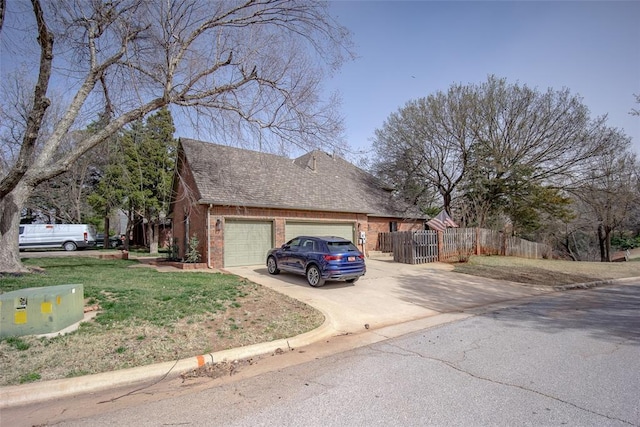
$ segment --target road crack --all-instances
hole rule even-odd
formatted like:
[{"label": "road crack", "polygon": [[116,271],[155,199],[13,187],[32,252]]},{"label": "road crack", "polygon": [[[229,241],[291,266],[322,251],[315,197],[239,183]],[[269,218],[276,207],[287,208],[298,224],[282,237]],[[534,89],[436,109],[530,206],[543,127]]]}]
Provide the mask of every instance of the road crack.
[{"label": "road crack", "polygon": [[[445,365],[461,373],[476,379],[507,387],[515,388],[527,392],[533,393],[558,402],[595,415],[606,418],[610,420],[617,421],[633,426],[638,426],[629,421],[605,414],[597,412],[588,408],[583,407],[579,405],[545,393],[540,391],[516,384],[514,384],[482,376],[466,370],[447,360],[442,359],[425,355],[416,351],[404,348],[391,344],[386,344],[403,352],[389,351],[380,349],[376,349],[377,351],[388,354],[392,354],[402,356],[416,356],[422,359],[435,361]],[[466,358],[467,349],[463,353],[463,362]]]}]

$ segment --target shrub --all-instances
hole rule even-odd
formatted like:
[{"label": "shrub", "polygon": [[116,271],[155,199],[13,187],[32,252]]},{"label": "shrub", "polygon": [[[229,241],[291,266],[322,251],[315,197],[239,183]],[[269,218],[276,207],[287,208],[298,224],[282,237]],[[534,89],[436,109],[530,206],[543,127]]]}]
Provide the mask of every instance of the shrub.
[{"label": "shrub", "polygon": [[195,234],[189,239],[188,249],[185,255],[185,262],[190,263],[198,263],[201,258],[200,254],[198,251],[199,240]]},{"label": "shrub", "polygon": [[178,239],[176,238],[171,238],[170,244],[168,249],[167,258],[168,261],[178,261]]}]

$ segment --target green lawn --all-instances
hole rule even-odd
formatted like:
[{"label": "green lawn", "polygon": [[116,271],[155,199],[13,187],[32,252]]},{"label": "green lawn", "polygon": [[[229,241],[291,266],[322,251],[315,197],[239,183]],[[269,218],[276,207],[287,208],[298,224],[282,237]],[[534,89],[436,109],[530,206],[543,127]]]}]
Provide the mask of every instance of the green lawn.
[{"label": "green lawn", "polygon": [[25,259],[25,265],[43,268],[44,272],[15,277],[0,277],[0,292],[4,293],[24,288],[49,286],[65,284],[83,284],[85,297],[88,305],[100,304],[101,313],[95,321],[106,326],[114,322],[134,322],[145,321],[157,326],[169,326],[186,317],[223,310],[238,298],[245,295],[243,288],[246,282],[237,276],[220,274],[196,273],[160,273],[152,268],[128,268],[138,262],[126,260],[104,260],[86,257],[43,258]]},{"label": "green lawn", "polygon": [[143,267],[135,260],[108,260],[85,257],[65,257],[61,258],[36,258],[23,260],[27,266],[40,268],[43,272],[17,276],[8,275],[0,276],[0,293],[26,288],[66,284],[83,284],[86,306],[99,306],[98,314],[93,320],[81,323],[78,331],[52,338],[29,336],[0,339],[0,386],[71,377],[175,360],[222,350],[294,336],[318,327],[325,320],[320,312],[300,302],[234,275],[205,272],[158,272],[155,268]]}]

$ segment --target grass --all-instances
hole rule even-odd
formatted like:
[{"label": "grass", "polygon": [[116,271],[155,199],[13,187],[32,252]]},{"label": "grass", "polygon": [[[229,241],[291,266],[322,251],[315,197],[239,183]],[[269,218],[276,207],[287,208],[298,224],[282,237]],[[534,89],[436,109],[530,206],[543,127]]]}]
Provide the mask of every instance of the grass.
[{"label": "grass", "polygon": [[2,293],[24,288],[79,283],[84,284],[84,296],[93,304],[99,304],[102,312],[95,322],[106,325],[146,322],[159,327],[167,327],[188,316],[195,316],[224,310],[226,306],[245,296],[244,282],[236,276],[219,274],[215,275],[205,274],[159,273],[152,269],[128,269],[137,261],[105,260],[85,257],[74,258],[29,259],[24,263],[29,266],[37,265],[47,271],[43,274],[34,274],[17,277],[3,277],[1,287]]},{"label": "grass", "polygon": [[554,260],[537,260],[511,257],[493,256],[472,256],[468,262],[455,264],[454,272],[495,279],[541,286],[555,286],[640,276],[640,257],[627,262],[610,263],[592,262],[578,262]]},{"label": "grass", "polygon": [[22,339],[19,337],[7,337],[6,339],[6,343],[12,347],[19,351],[24,351],[29,349],[30,345]]},{"label": "grass", "polygon": [[319,326],[325,318],[315,309],[237,276],[218,273],[192,272],[161,273],[152,268],[135,268],[141,265],[134,260],[104,260],[86,257],[66,257],[62,258],[36,258],[23,260],[27,266],[42,269],[42,272],[19,276],[0,276],[0,293],[21,289],[66,284],[83,284],[86,305],[99,305],[99,312],[93,321],[82,323],[76,332],[52,338],[39,338],[35,336],[11,337],[0,340],[0,386],[83,375],[178,359],[230,348],[294,336]]},{"label": "grass", "polygon": [[[302,303],[236,276],[198,272],[160,273],[151,268],[133,268],[141,265],[134,260],[103,260],[86,257],[66,257],[62,258],[36,258],[24,260],[27,266],[41,268],[43,272],[20,276],[0,276],[0,293],[25,288],[77,283],[83,283],[86,305],[99,305],[100,312],[93,321],[82,323],[76,332],[53,338],[39,338],[34,336],[10,337],[0,340],[0,386],[78,376],[167,361],[293,336],[314,329],[325,319],[319,312]],[[625,263],[605,263],[538,260],[493,256],[473,256],[468,263],[455,264],[455,272],[528,284],[552,286],[626,277],[640,276],[640,257]]]}]

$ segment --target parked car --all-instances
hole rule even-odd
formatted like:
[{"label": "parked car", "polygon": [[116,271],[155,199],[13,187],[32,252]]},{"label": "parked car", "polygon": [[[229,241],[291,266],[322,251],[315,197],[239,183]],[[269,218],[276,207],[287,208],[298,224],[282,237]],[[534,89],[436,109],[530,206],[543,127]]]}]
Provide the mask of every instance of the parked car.
[{"label": "parked car", "polygon": [[[119,237],[115,236],[110,236],[109,239],[109,247],[114,249],[119,247],[123,245],[123,241]],[[104,233],[97,233],[96,236],[96,246],[99,247],[104,247]]]},{"label": "parked car", "polygon": [[279,248],[268,250],[266,264],[270,274],[275,275],[282,271],[305,275],[309,284],[314,287],[324,286],[326,280],[338,280],[353,283],[366,273],[366,267],[363,254],[351,241],[338,237],[322,237],[300,236],[287,242]]},{"label": "parked car", "polygon": [[67,251],[74,251],[78,249],[90,248],[96,246],[96,240],[94,226],[87,224],[21,224],[19,227],[19,250],[53,248],[63,249]]}]

